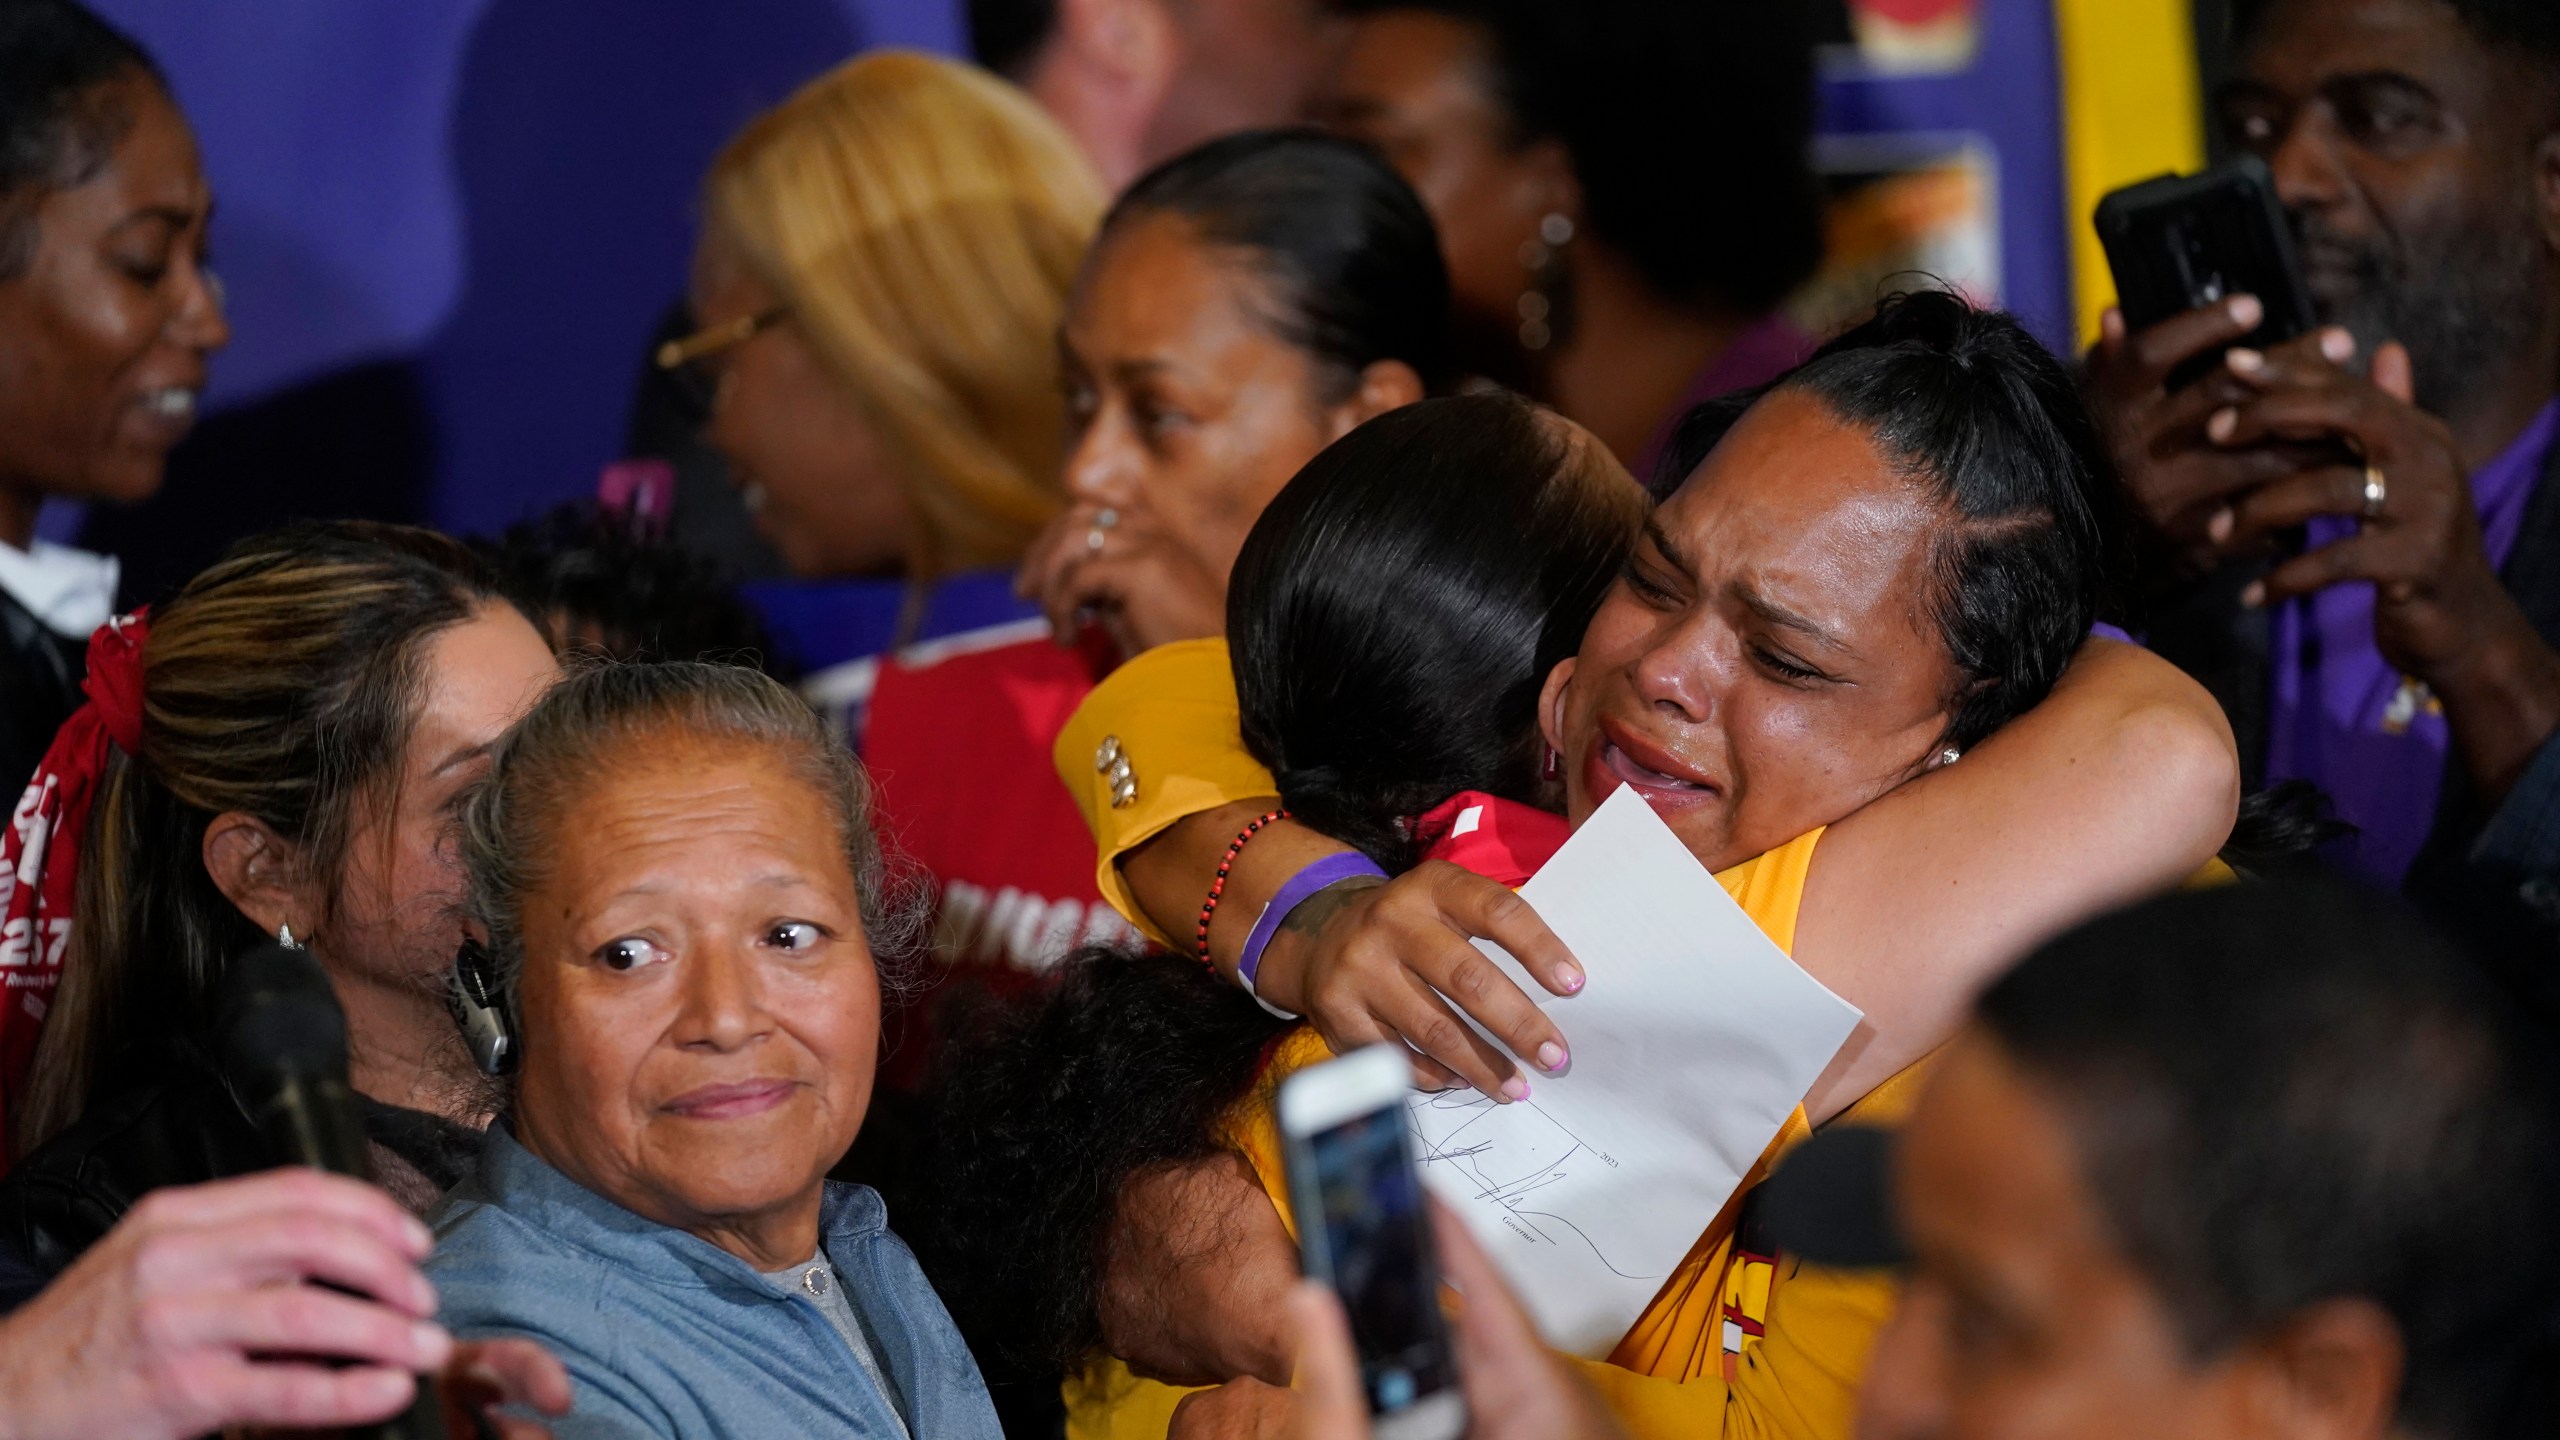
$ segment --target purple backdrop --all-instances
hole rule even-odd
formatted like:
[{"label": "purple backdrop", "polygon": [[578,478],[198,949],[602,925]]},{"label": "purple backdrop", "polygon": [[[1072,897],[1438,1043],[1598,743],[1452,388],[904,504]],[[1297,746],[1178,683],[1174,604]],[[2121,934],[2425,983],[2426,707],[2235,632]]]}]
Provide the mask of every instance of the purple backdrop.
[{"label": "purple backdrop", "polygon": [[154,51],[196,127],[218,201],[214,259],[229,288],[236,343],[216,361],[206,421],[174,459],[168,491],[140,510],[50,519],[126,556],[140,597],[193,569],[225,540],[295,514],[368,514],[484,530],[592,488],[598,467],[619,454],[637,366],[650,331],[682,287],[699,179],[718,145],[753,113],[866,44],[960,48],[957,0],[399,0],[394,5],[322,0],[92,0]]},{"label": "purple backdrop", "polygon": [[[46,529],[125,556],[130,599],[146,599],[201,566],[227,541],[299,515],[369,515],[482,532],[592,489],[599,466],[619,455],[645,341],[682,287],[698,181],[718,145],[753,113],[865,44],[960,48],[959,0],[253,0],[93,0],[158,55],[199,132],[218,201],[215,262],[229,285],[236,343],[216,361],[206,420],[174,458],[165,493],[138,510],[49,513]],[[2049,0],[1981,0],[1983,49],[1960,74],[1883,78],[1834,67],[1823,88],[1826,132],[1971,137],[1995,156],[2002,297],[2053,343],[2067,343],[2071,312],[2063,228],[2057,82]]]}]

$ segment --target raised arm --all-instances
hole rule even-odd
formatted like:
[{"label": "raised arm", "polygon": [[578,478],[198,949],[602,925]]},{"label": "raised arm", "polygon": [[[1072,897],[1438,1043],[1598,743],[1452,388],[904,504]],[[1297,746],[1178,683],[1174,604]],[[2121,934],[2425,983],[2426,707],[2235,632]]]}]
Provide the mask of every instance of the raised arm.
[{"label": "raised arm", "polygon": [[[1523,1083],[1513,1062],[1457,1020],[1453,1001],[1522,1055],[1563,1054],[1564,1036],[1519,990],[1472,947],[1471,935],[1498,941],[1559,995],[1579,987],[1580,973],[1544,923],[1508,889],[1456,867],[1435,862],[1387,884],[1353,880],[1301,905],[1263,956],[1257,991],[1277,1006],[1307,1015],[1337,1051],[1395,1036],[1427,1056],[1416,1066],[1429,1083],[1468,1083],[1493,1096]],[[1181,954],[1195,953],[1199,913],[1222,855],[1248,823],[1280,805],[1272,777],[1243,750],[1225,642],[1197,641],[1164,646],[1132,659],[1087,698],[1060,735],[1052,760],[1097,837],[1099,891],[1142,931]],[[1211,962],[1232,980],[1249,932],[1280,885],[1312,861],[1351,847],[1284,820],[1263,827],[1238,855],[1208,929]]]},{"label": "raised arm", "polygon": [[[1829,828],[1816,854],[1794,938],[1795,959],[1870,1016],[1807,1101],[1817,1124],[1943,1041],[1979,986],[2035,941],[2086,915],[2177,883],[2204,865],[2227,837],[2238,799],[2238,767],[2228,724],[2210,695],[2168,663],[2133,646],[2093,639],[2045,702],[1951,765],[1913,780]],[[1566,1037],[1468,944],[1474,935],[1501,942],[1559,995],[1580,983],[1569,953],[1509,890],[1448,865],[1431,864],[1388,883],[1345,884],[1300,907],[1263,957],[1259,991],[1274,1003],[1306,1014],[1338,1049],[1398,1035],[1440,1063],[1440,1071],[1492,1094],[1518,1093],[1519,1068],[1455,1021],[1452,1000],[1526,1057]],[[1193,704],[1169,716],[1190,737],[1150,736],[1146,748],[1175,760],[1225,744],[1226,789],[1173,773],[1157,781],[1136,756],[1147,830],[1086,794],[1115,903],[1187,953],[1210,876],[1238,831],[1278,803],[1234,736],[1232,684],[1195,664]],[[1348,848],[1299,825],[1267,825],[1239,855],[1209,929],[1211,959],[1230,975],[1256,916],[1284,881],[1313,859]],[[1062,775],[1078,726],[1166,724],[1166,713],[1130,692],[1080,714],[1060,747]],[[1146,799],[1146,785],[1165,783],[1192,807],[1165,817],[1171,798]]]},{"label": "raised arm", "polygon": [[2171,664],[2135,646],[2093,638],[2045,701],[1951,764],[1905,784],[1829,828],[1814,857],[1797,925],[1796,960],[1868,1017],[1805,1102],[1809,1117],[1818,1124],[1945,1041],[1978,990],[2036,942],[2093,913],[2175,886],[2208,862],[2229,835],[2239,796],[2238,762],[2228,722],[2210,694]]}]

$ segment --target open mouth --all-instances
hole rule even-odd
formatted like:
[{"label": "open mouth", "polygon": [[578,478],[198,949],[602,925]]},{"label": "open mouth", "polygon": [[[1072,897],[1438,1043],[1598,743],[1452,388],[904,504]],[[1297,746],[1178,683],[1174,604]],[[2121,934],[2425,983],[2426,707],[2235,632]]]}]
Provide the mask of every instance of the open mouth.
[{"label": "open mouth", "polygon": [[139,399],[143,408],[157,418],[175,421],[192,420],[197,412],[199,392],[191,387],[169,386],[146,391]]},{"label": "open mouth", "polygon": [[1658,809],[1711,802],[1721,796],[1721,786],[1677,758],[1606,719],[1601,724],[1601,742],[1595,749],[1587,778],[1595,798],[1604,795],[1621,783],[1633,788]]},{"label": "open mouth", "polygon": [[191,428],[197,417],[201,390],[192,386],[162,386],[144,390],[135,396],[132,405],[143,425],[160,444],[173,444]]}]

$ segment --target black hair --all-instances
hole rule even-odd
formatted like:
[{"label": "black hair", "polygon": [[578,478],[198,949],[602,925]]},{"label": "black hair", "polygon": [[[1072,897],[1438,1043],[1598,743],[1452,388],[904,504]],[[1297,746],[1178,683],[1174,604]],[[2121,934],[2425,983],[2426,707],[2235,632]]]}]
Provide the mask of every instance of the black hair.
[{"label": "black hair", "polygon": [[496,570],[512,599],[539,623],[557,650],[594,650],[617,660],[720,660],[751,664],[790,680],[776,663],[772,636],[726,567],[670,538],[659,537],[590,501],[576,501],[507,528],[498,539],[471,542]]},{"label": "black hair", "polygon": [[1632,261],[1656,291],[1681,302],[1715,301],[1746,315],[1766,312],[1813,274],[1823,254],[1822,192],[1810,158],[1816,114],[1814,6],[1794,3],[1714,4],[1679,0],[1333,0],[1336,11],[1354,16],[1413,9],[1476,26],[1490,42],[1495,100],[1509,115],[1515,145],[1553,138],[1569,154],[1589,228]]},{"label": "black hair", "polygon": [[1893,462],[1955,514],[1936,547],[1929,609],[1958,674],[1942,745],[1966,749],[2044,699],[2111,600],[2129,530],[2116,474],[2070,371],[2012,317],[1939,290],[1888,296],[1871,318],[1827,343],[1803,364],[1765,387],[1705,402],[1683,417],[1652,484],[1659,494],[1678,487],[1759,398],[1785,389],[1812,394],[1845,421],[1864,427]]},{"label": "black hair", "polygon": [[1508,393],[1427,400],[1368,420],[1319,453],[1279,493],[1250,532],[1230,576],[1227,622],[1246,747],[1273,772],[1284,801],[1301,821],[1360,848],[1392,872],[1411,867],[1416,847],[1403,823],[1463,789],[1533,800],[1542,752],[1535,702],[1549,670],[1578,647],[1582,631],[1623,564],[1647,509],[1642,493],[1589,437]]},{"label": "black hair", "polygon": [[79,186],[98,172],[134,118],[101,93],[112,81],[138,74],[165,90],[166,83],[154,61],[136,42],[73,0],[0,0],[0,280],[14,278],[33,255],[35,205],[47,192]]},{"label": "black hair", "polygon": [[922,1223],[907,1234],[972,1350],[1033,1374],[1073,1373],[1102,1345],[1097,1301],[1104,1246],[1124,1181],[1154,1168],[1203,1159],[1220,1152],[1219,1121],[1253,1087],[1263,1053],[1288,1027],[1236,988],[1180,956],[1087,947],[1061,963],[1056,990],[983,1017],[952,1050],[930,1103]]},{"label": "black hair", "polygon": [[1017,82],[1024,80],[1055,32],[1058,20],[1056,0],[968,0],[965,17],[972,56],[984,67]]},{"label": "black hair", "polygon": [[1105,236],[1134,217],[1165,213],[1186,219],[1208,244],[1245,253],[1285,313],[1262,317],[1280,338],[1312,356],[1327,370],[1338,399],[1355,391],[1361,371],[1374,361],[1399,360],[1414,369],[1429,394],[1445,391],[1453,382],[1450,283],[1432,218],[1412,189],[1370,149],[1308,128],[1247,131],[1205,143],[1148,171],[1116,202],[1102,224]]},{"label": "black hair", "polygon": [[[2494,48],[2515,48],[2529,52],[2546,72],[2560,65],[2560,7],[2549,0],[2439,0],[2482,42]],[[2274,0],[2232,0],[2232,34],[2244,40],[2253,38],[2272,7]]]},{"label": "black hair", "polygon": [[2284,883],[2177,894],[2092,923],[2045,946],[1987,991],[1977,1009],[1983,1028],[2065,1119],[2082,1173],[2122,1251],[2157,1291],[2197,1360],[2211,1359],[2326,1299],[2365,1297],[2390,1314],[2406,1350],[2397,1431],[2443,1439],[2552,1433],[2553,1308],[2560,1295],[2560,1170],[2553,1150],[2560,1123],[2545,1055],[2523,1039],[2464,956],[2389,900],[2330,884]]},{"label": "black hair", "polygon": [[[1423,401],[1368,421],[1319,454],[1279,494],[1246,541],[1230,581],[1228,620],[1247,744],[1272,767],[1299,817],[1361,846],[1393,869],[1411,864],[1411,843],[1395,825],[1461,788],[1524,795],[1536,780],[1535,698],[1549,668],[1570,651],[1622,562],[1645,510],[1643,495],[1593,440],[1516,397],[1489,395]],[[1241,991],[1186,958],[1089,948],[1065,961],[1057,989],[952,1033],[976,1035],[946,1059],[929,1129],[930,1218],[918,1251],[970,1343],[1030,1372],[1074,1370],[1101,1344],[1096,1299],[1106,1237],[1123,1184],[1148,1169],[1211,1157],[1227,1146],[1219,1125],[1252,1085],[1265,1049],[1288,1028]]]}]

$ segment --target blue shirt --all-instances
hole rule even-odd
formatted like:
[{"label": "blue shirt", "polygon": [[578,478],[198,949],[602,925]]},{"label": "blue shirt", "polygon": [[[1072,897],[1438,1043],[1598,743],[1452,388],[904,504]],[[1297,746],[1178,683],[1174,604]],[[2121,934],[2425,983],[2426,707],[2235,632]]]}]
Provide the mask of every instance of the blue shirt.
[{"label": "blue shirt", "polygon": [[[541,1342],[565,1364],[577,1390],[572,1416],[551,1423],[559,1440],[593,1437],[857,1437],[896,1440],[900,1419],[812,1298],[779,1292],[747,1262],[688,1234],[641,1217],[580,1186],[516,1142],[502,1123],[491,1126],[479,1173],[456,1188],[429,1218],[439,1240],[423,1270],[440,1290],[442,1323],[462,1338],[522,1337]],[[908,1249],[885,1227],[885,1207],[868,1187],[828,1183],[822,1205],[819,1240],[903,1406],[911,1434],[942,1440],[1001,1440],[1000,1428],[976,1364]]]}]

